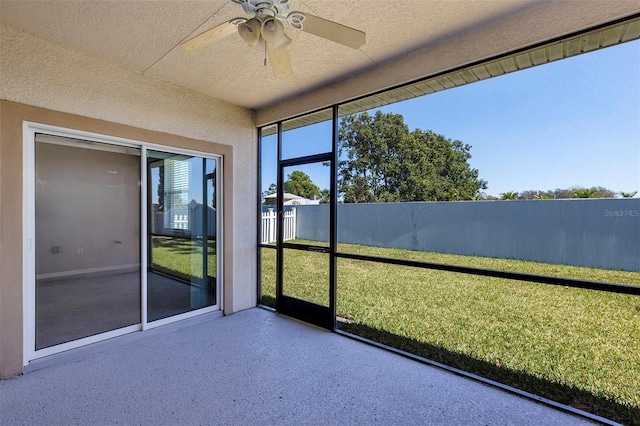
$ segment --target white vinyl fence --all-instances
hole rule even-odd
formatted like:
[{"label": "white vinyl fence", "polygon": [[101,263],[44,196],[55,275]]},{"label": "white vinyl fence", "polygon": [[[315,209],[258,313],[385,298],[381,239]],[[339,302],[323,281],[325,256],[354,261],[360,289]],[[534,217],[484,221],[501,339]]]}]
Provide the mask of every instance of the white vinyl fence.
[{"label": "white vinyl fence", "polygon": [[[277,213],[272,209],[268,209],[268,211],[262,213],[261,243],[265,244],[275,242],[277,239]],[[296,238],[296,209],[294,208],[284,212],[284,241],[294,239]]]}]

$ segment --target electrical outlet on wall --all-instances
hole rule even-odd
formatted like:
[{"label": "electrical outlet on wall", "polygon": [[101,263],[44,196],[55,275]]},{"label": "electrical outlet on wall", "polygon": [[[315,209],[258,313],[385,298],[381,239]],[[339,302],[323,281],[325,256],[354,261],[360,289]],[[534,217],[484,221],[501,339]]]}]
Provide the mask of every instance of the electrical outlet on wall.
[{"label": "electrical outlet on wall", "polygon": [[84,249],[82,248],[78,248],[77,251],[77,255],[82,256],[80,255],[84,255]]},{"label": "electrical outlet on wall", "polygon": [[51,249],[51,253],[55,254],[62,253],[62,246],[52,246]]}]

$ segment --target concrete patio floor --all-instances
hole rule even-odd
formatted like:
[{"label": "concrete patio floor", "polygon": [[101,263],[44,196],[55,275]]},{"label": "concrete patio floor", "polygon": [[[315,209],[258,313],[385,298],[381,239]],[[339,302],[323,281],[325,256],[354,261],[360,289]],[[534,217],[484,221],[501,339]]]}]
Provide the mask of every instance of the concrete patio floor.
[{"label": "concrete patio floor", "polygon": [[140,333],[136,333],[33,363],[25,375],[0,382],[0,425],[82,424],[101,425],[128,424],[180,425],[226,424],[331,425],[369,424],[494,425],[587,425],[590,421],[451,373],[256,307],[227,317],[207,315]]}]

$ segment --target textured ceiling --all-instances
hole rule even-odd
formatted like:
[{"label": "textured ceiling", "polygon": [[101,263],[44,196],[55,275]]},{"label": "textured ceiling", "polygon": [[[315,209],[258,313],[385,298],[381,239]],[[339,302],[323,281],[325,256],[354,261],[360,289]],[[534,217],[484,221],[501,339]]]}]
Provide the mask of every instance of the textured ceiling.
[{"label": "textured ceiling", "polygon": [[282,80],[274,79],[271,67],[264,67],[264,51],[246,45],[238,35],[234,34],[198,52],[186,52],[180,47],[180,43],[231,18],[245,16],[240,6],[228,0],[189,1],[157,0],[153,1],[115,0],[0,0],[0,18],[3,26],[28,33],[69,49],[125,67],[136,72],[248,108],[259,109],[376,67],[386,62],[449,38],[465,34],[539,6],[544,2],[529,0],[291,0],[291,9],[309,13],[367,32],[366,44],[355,50],[309,34],[288,28],[287,33],[293,40],[289,50],[294,76]]}]

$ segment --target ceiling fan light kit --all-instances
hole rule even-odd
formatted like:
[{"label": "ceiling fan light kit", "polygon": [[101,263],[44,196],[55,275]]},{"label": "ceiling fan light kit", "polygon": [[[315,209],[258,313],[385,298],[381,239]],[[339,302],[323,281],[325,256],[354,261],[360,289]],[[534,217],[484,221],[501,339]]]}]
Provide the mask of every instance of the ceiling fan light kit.
[{"label": "ceiling fan light kit", "polygon": [[253,46],[257,44],[260,38],[261,33],[260,28],[261,28],[261,24],[260,20],[256,18],[252,18],[244,22],[242,22],[237,25],[239,34],[243,40],[251,46]]},{"label": "ceiling fan light kit", "polygon": [[234,18],[192,38],[181,44],[182,48],[188,51],[198,51],[236,32],[249,46],[256,46],[262,39],[268,52],[276,78],[284,78],[292,75],[292,69],[286,47],[293,41],[285,33],[284,22],[294,29],[315,35],[358,50],[365,42],[365,33],[361,31],[315,16],[301,12],[294,11],[289,13],[290,0],[230,0],[240,5],[251,18]]},{"label": "ceiling fan light kit", "polygon": [[284,25],[278,20],[274,18],[268,18],[263,22],[262,27],[261,34],[265,41],[272,44],[274,49],[277,50],[284,48],[290,44],[292,40],[285,34]]}]

